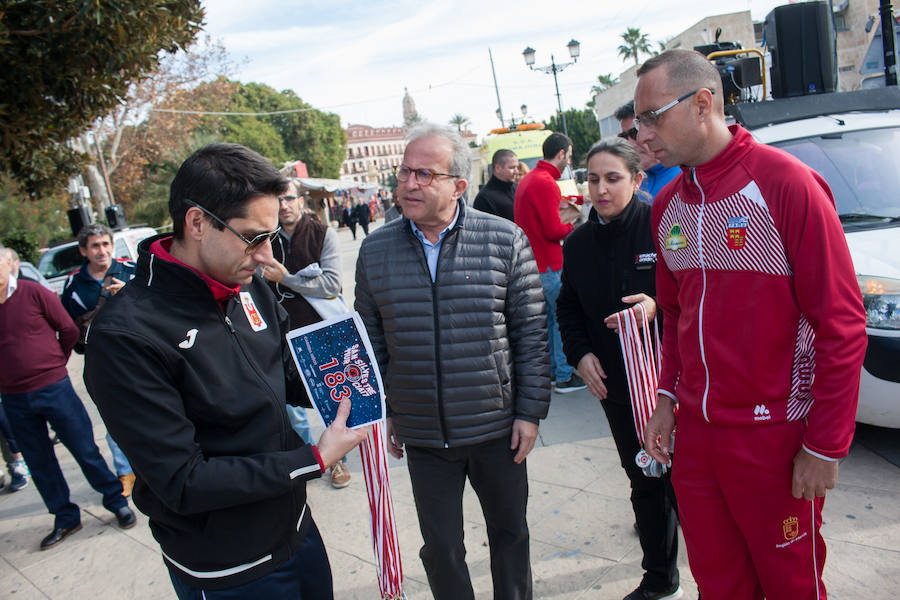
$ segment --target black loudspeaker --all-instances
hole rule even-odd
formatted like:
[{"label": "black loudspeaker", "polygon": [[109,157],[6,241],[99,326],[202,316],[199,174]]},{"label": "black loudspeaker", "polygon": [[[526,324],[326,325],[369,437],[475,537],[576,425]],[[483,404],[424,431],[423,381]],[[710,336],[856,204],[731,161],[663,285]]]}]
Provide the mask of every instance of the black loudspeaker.
[{"label": "black loudspeaker", "polygon": [[91,214],[89,208],[85,206],[80,206],[68,210],[67,213],[68,219],[74,236],[77,236],[81,229],[86,225],[92,222]]},{"label": "black loudspeaker", "polygon": [[127,226],[125,219],[124,212],[121,206],[117,204],[106,207],[105,213],[108,224],[111,229],[120,229]]},{"label": "black loudspeaker", "polygon": [[765,17],[765,34],[771,57],[771,77],[772,97],[777,98],[832,92],[836,90],[837,76],[834,54],[834,36],[828,2],[817,1],[778,6]]}]

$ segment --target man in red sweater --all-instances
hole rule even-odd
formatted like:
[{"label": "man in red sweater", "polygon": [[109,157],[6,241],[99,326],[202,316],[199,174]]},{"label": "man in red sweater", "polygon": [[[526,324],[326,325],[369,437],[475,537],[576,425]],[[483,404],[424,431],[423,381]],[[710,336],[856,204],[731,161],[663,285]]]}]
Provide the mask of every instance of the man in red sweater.
[{"label": "man in red sweater", "polygon": [[561,172],[572,161],[572,142],[565,134],[553,133],[543,142],[542,151],[544,157],[519,183],[515,194],[514,209],[514,221],[525,233],[531,245],[539,271],[546,304],[549,348],[551,360],[551,376],[557,392],[566,393],[585,388],[585,383],[566,361],[556,317],[556,301],[561,288],[562,252],[562,241],[573,229],[573,223],[561,221],[560,213],[561,191],[556,181],[561,177]]},{"label": "man in red sweater", "polygon": [[63,307],[55,293],[34,282],[16,278],[12,271],[12,257],[0,246],[0,365],[0,395],[15,438],[30,469],[33,480],[49,512],[55,515],[54,530],[40,542],[40,550],[52,548],[81,528],[80,508],[70,500],[68,488],[47,433],[48,422],[78,463],[91,486],[103,496],[103,506],[115,515],[121,529],[131,528],[137,521],[127,504],[120,481],[109,469],[93,439],[93,427],[85,408],[72,387],[66,367],[67,360],[79,337],[79,330]]},{"label": "man in red sweater", "polygon": [[826,598],[822,575],[826,548],[820,530],[825,493],[836,485],[838,461],[848,453],[853,434],[861,368],[866,349],[865,312],[846,241],[828,185],[817,173],[784,151],[757,143],[745,129],[725,122],[721,79],[715,67],[698,52],[676,49],[651,58],[639,68],[635,99],[637,137],[664,166],[682,165],[682,173],[657,194],[651,215],[657,250],[657,300],[665,321],[657,407],[646,428],[646,450],[658,461],[668,464],[677,404],[678,408],[673,478],[690,565],[703,598],[742,600],[806,600]]}]

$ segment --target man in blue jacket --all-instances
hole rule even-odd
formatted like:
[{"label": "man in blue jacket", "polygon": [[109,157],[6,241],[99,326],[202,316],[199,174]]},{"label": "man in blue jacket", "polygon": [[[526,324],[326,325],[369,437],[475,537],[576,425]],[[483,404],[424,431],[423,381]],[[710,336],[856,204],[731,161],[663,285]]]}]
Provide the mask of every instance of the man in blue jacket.
[{"label": "man in blue jacket", "polygon": [[637,130],[634,126],[634,100],[618,108],[614,114],[615,118],[620,122],[621,131],[617,136],[625,139],[635,147],[641,159],[641,168],[645,174],[640,190],[646,193],[650,198],[643,198],[651,203],[661,189],[682,171],[679,166],[665,167],[648,150],[637,142]]},{"label": "man in blue jacket", "polygon": [[[61,298],[64,307],[80,330],[80,338],[74,349],[78,353],[83,353],[84,347],[82,342],[84,334],[94,317],[110,296],[118,292],[134,275],[135,264],[131,261],[118,260],[113,257],[114,245],[112,231],[105,225],[98,223],[92,223],[83,227],[78,233],[78,247],[81,254],[86,260],[85,264],[67,279]],[[111,452],[116,473],[123,487],[123,496],[129,497],[135,481],[135,476],[128,460],[111,436],[107,432],[106,439]]]}]

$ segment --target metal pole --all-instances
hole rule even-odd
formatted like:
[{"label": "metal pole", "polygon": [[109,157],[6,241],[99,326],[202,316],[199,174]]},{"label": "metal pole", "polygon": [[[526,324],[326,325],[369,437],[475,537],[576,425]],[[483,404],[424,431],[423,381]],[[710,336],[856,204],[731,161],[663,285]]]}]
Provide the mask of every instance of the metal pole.
[{"label": "metal pole", "polygon": [[884,60],[885,86],[895,86],[898,84],[897,73],[897,65],[893,14],[890,0],[881,0],[879,10],[881,19]]},{"label": "metal pole", "polygon": [[492,55],[491,49],[489,47],[489,54],[492,72],[496,95],[497,97],[498,107],[497,111],[499,117],[501,121],[501,127],[505,127],[505,122],[504,122],[501,104],[497,82]]},{"label": "metal pole", "polygon": [[565,134],[568,138],[568,131],[565,116],[562,109],[561,100],[561,95],[558,88],[557,71],[557,67],[554,56],[551,53],[551,70],[552,70],[558,103],[558,110]]},{"label": "metal pole", "polygon": [[97,140],[97,135],[92,134],[94,144],[100,164],[105,186],[110,204],[114,205],[116,204],[110,183],[104,158]]}]

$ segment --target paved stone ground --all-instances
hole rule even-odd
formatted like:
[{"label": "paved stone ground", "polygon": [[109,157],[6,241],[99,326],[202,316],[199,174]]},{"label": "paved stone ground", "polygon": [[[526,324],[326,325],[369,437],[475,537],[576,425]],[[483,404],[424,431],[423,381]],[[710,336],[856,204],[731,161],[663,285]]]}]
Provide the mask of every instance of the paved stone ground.
[{"label": "paved stone ground", "polygon": [[[600,404],[585,392],[554,396],[549,418],[542,423],[540,441],[528,460],[530,485],[529,506],[535,598],[619,600],[640,581],[640,549],[634,530],[627,485]],[[32,484],[16,494],[0,494],[0,596],[20,600],[171,600],[175,598],[158,549],[142,514],[136,527],[124,532],[115,525],[115,518],[101,507],[99,495],[90,489],[67,450],[57,445],[57,452],[74,499],[81,506],[84,529],[51,551],[38,552],[38,542],[52,528],[52,520]],[[838,487],[829,493],[825,508],[823,532],[829,546],[825,577],[830,599],[888,600],[900,586],[900,468],[881,456],[898,456],[900,437],[894,432],[879,430],[874,437],[867,428],[867,438],[884,437],[877,454],[858,442],[842,463]],[[334,490],[325,479],[309,484],[309,502],[324,537],[332,565],[337,599],[372,600],[378,597],[377,581],[369,538],[367,509],[358,453],[349,456],[353,482],[344,490]],[[391,475],[405,576],[405,589],[410,600],[431,597],[418,554],[421,541],[405,465],[392,459]],[[478,599],[492,598],[485,525],[474,493],[468,488],[464,500],[468,561]],[[69,364],[71,376],[94,421],[94,437],[110,464],[111,460],[104,438],[105,430],[81,383],[82,360],[76,355]],[[353,263],[358,247],[346,230],[340,232],[345,258],[345,291],[352,293]],[[680,564],[686,599],[697,597],[682,545]]]}]

